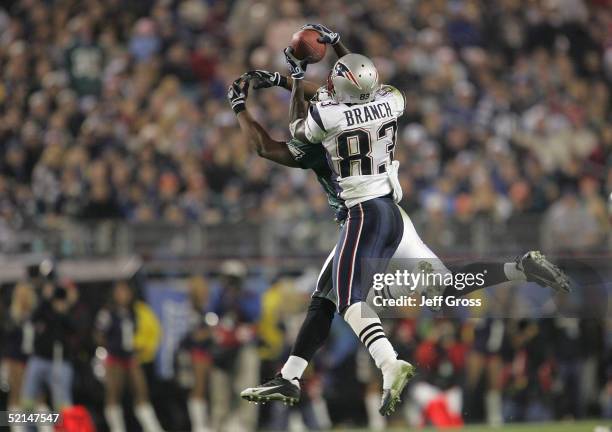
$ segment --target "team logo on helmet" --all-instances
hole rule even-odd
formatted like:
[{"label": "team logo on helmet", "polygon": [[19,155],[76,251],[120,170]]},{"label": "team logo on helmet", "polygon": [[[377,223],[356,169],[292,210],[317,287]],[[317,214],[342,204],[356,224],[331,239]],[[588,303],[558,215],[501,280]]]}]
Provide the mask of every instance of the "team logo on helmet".
[{"label": "team logo on helmet", "polygon": [[347,79],[353,83],[357,88],[361,90],[362,88],[361,86],[354,75],[349,69],[347,66],[340,62],[337,62],[336,66],[335,67],[335,75],[338,76],[343,77]]}]

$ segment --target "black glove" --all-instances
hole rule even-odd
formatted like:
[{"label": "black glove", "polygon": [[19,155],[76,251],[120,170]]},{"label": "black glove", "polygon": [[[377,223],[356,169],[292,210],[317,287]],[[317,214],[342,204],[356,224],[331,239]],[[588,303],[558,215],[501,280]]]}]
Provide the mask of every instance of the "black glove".
[{"label": "black glove", "polygon": [[234,81],[228,90],[227,97],[234,112],[237,114],[245,110],[246,108],[246,101],[248,94],[249,84],[249,80],[245,80],[241,77]]},{"label": "black glove", "polygon": [[287,87],[287,78],[283,76],[278,72],[271,72],[263,70],[251,70],[242,75],[242,78],[246,80],[254,80],[255,83],[253,87],[256,90],[264,88],[268,88],[276,86]]},{"label": "black glove", "polygon": [[307,24],[302,27],[302,30],[313,30],[319,33],[320,37],[318,39],[319,42],[322,43],[334,45],[340,41],[340,37],[339,33],[334,32],[328,28],[320,24]]},{"label": "black glove", "polygon": [[284,51],[285,56],[288,66],[290,74],[293,79],[298,80],[304,79],[305,75],[306,68],[308,63],[306,59],[302,60],[296,58],[293,54],[293,49],[290,47],[286,47]]}]

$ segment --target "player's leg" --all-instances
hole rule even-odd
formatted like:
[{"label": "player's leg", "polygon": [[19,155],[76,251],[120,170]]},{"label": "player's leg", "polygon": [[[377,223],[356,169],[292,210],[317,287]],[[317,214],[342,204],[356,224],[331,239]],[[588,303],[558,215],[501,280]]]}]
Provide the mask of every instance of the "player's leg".
[{"label": "player's leg", "polygon": [[386,270],[388,262],[400,242],[403,232],[403,223],[399,209],[390,198],[377,198],[356,205],[349,209],[349,214],[340,238],[333,264],[333,281],[338,297],[338,310],[366,348],[383,374],[383,395],[380,411],[382,415],[388,415],[393,411],[401,393],[407,382],[414,374],[414,367],[406,362],[397,359],[396,352],[386,336],[379,317],[373,309],[364,301],[369,291],[374,273]]},{"label": "player's leg", "polygon": [[305,319],[299,331],[290,356],[277,376],[271,380],[259,386],[245,389],[241,394],[242,398],[254,402],[282,401],[291,404],[296,403],[300,397],[300,389],[299,382],[308,364],[318,349],[322,346],[329,335],[332,321],[336,310],[334,289],[331,282],[332,264],[335,247],[326,260],[317,279],[317,284],[309,305]]},{"label": "player's leg", "polygon": [[[398,210],[400,214],[403,227],[402,236],[400,241],[393,255],[393,259],[387,271],[392,273],[396,270],[407,270],[412,272],[433,273],[443,276],[452,273],[429,247],[424,243],[418,234],[409,216],[398,205]],[[383,296],[389,298],[398,298],[402,296],[409,296],[413,294],[415,289],[428,298],[432,298],[443,295],[444,291],[446,287],[442,284],[423,284],[417,287],[398,285],[388,285],[383,291]]]},{"label": "player's leg", "polygon": [[317,279],[317,284],[309,305],[305,319],[299,331],[290,356],[280,372],[283,378],[290,380],[299,380],[317,350],[322,346],[329,335],[336,307],[335,303],[336,299],[331,281],[333,259],[335,252],[335,247],[326,260]]},{"label": "player's leg", "polygon": [[[480,289],[510,281],[525,281],[536,282],[542,286],[549,286],[558,291],[568,292],[570,288],[569,279],[560,269],[549,261],[539,251],[531,251],[511,262],[474,262],[466,265],[453,267],[451,273],[476,274],[481,274],[484,283],[458,289],[454,286],[445,286],[441,284],[431,284],[423,287],[423,294],[429,298],[442,295],[460,297]],[[404,225],[403,237],[393,258],[403,258],[427,263],[429,267],[420,267],[432,272],[445,274],[450,272],[442,262],[420,238],[407,214],[400,209]],[[405,287],[390,287],[388,293],[389,297],[396,298],[405,294]],[[431,307],[436,310],[440,308]]]},{"label": "player's leg", "polygon": [[460,290],[452,286],[447,287],[444,292],[445,297],[451,295],[458,297],[463,296],[480,289],[491,286],[510,281],[525,281],[534,282],[543,287],[549,287],[558,292],[569,292],[571,288],[569,279],[565,273],[558,267],[551,262],[542,254],[538,251],[530,251],[511,262],[474,262],[454,269],[453,273],[460,272],[466,274],[478,274],[483,275],[484,284],[465,288]]}]

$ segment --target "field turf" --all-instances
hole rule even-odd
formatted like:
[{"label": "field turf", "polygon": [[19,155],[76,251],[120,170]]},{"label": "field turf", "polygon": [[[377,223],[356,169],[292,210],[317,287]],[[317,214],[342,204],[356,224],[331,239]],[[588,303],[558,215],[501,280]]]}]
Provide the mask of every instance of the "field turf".
[{"label": "field turf", "polygon": [[[591,421],[571,422],[554,422],[519,424],[515,424],[505,425],[499,428],[494,428],[484,425],[467,425],[460,429],[446,429],[446,431],[477,432],[487,432],[491,431],[496,432],[587,432],[612,432],[612,420],[589,420]],[[441,430],[430,428],[421,429],[413,428],[396,428],[390,427],[385,431],[400,432],[437,432]],[[369,429],[333,429],[334,432],[364,432],[369,431]],[[603,428],[596,429],[598,426]]]}]

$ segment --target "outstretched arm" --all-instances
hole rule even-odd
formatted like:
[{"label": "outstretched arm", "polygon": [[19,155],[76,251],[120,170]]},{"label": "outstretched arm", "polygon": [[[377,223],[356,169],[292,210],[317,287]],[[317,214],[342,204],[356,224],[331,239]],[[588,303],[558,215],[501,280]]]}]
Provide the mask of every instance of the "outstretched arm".
[{"label": "outstretched arm", "polygon": [[270,136],[260,124],[256,122],[246,109],[246,101],[248,94],[249,84],[249,80],[241,77],[233,82],[228,91],[227,97],[234,112],[235,112],[241,130],[248,140],[250,145],[255,148],[257,152],[260,156],[280,164],[291,167],[299,167],[285,143],[273,140]]},{"label": "outstretched arm", "polygon": [[351,53],[351,51],[341,42],[339,40],[336,44],[332,45],[333,48],[335,52],[338,57],[339,58]]},{"label": "outstretched arm", "polygon": [[285,166],[292,167],[299,167],[293,156],[285,143],[272,139],[265,129],[255,120],[247,110],[245,110],[237,114],[237,119],[241,130],[246,137],[250,146],[254,147],[258,155],[264,158]]},{"label": "outstretched arm", "polygon": [[[264,70],[252,70],[247,72],[243,76],[243,78],[253,80],[254,84],[253,88],[256,90],[264,88],[268,88],[278,86],[291,91],[293,87],[293,77],[281,75],[279,72],[271,72]],[[305,100],[310,100],[316,95],[320,85],[316,83],[304,80],[304,94]]]},{"label": "outstretched arm", "polygon": [[303,100],[304,88],[302,80],[295,80],[293,86],[291,95],[289,117],[292,124],[299,120],[305,120],[307,113],[307,103]]},{"label": "outstretched arm", "polygon": [[[317,94],[318,90],[321,86],[315,83],[306,80],[302,80],[303,84],[303,94],[304,100],[309,101],[314,98]],[[291,91],[293,90],[293,85],[294,81],[292,77],[287,77],[287,89]]]},{"label": "outstretched arm", "polygon": [[305,129],[305,121],[308,109],[308,104],[304,99],[304,85],[303,80],[307,63],[294,57],[293,52],[291,48],[286,48],[284,52],[293,80],[289,114],[290,130],[293,137],[305,143],[311,142],[306,138]]}]

